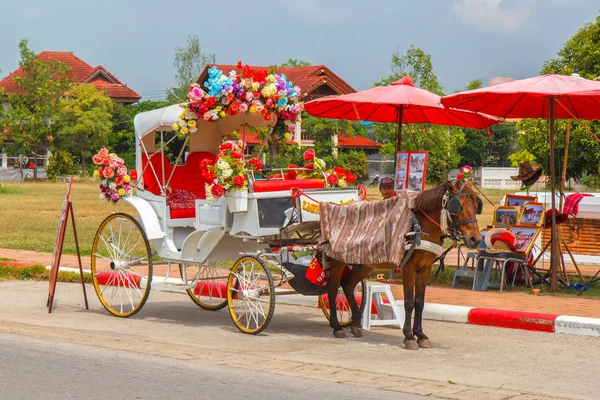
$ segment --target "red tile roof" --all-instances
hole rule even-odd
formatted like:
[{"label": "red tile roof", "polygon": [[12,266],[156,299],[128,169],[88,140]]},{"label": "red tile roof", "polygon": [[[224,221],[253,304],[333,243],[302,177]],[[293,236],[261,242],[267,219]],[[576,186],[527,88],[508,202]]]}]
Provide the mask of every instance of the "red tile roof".
[{"label": "red tile roof", "polygon": [[[70,71],[66,75],[69,79],[78,84],[85,83],[89,83],[93,85],[98,89],[104,90],[109,97],[116,101],[129,102],[134,102],[142,98],[139,94],[125,85],[107,70],[100,65],[94,68],[70,52],[58,52],[44,51],[38,54],[38,58],[42,61],[47,61],[51,60],[65,63],[70,67]],[[19,68],[2,80],[0,82],[0,88],[4,88],[6,94],[18,94],[23,92],[16,84],[15,78],[24,76],[24,72]]]},{"label": "red tile roof", "polygon": [[[301,88],[301,97],[304,97],[323,85],[327,85],[338,94],[347,94],[356,92],[356,90],[336,74],[324,65],[316,65],[314,66],[292,68],[273,68],[274,72],[280,74],[284,74],[288,80]],[[208,77],[208,69],[214,65],[226,74],[233,69],[237,72],[242,72],[235,65],[219,64],[208,64],[198,78],[197,83],[202,83],[206,81]],[[262,69],[271,70],[271,67],[259,66],[250,66],[254,69]]]},{"label": "red tile roof", "polygon": [[343,148],[377,148],[381,147],[381,144],[368,138],[361,136],[348,137],[341,133],[338,137],[338,147]]}]

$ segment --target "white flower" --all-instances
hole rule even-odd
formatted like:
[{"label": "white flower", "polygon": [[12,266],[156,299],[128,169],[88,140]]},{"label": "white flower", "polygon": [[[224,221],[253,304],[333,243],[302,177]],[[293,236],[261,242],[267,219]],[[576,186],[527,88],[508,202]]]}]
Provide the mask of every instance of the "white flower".
[{"label": "white flower", "polygon": [[188,120],[194,119],[196,118],[195,114],[189,111],[186,111],[185,115],[185,119]]},{"label": "white flower", "polygon": [[101,200],[105,200],[106,198],[104,194],[102,193],[99,194],[99,199]]},{"label": "white flower", "polygon": [[219,159],[216,165],[218,169],[223,170],[227,169],[231,169],[230,165],[225,160],[221,159]]},{"label": "white flower", "polygon": [[190,133],[194,133],[198,130],[197,129],[195,126],[194,128],[190,128],[189,131]]},{"label": "white flower", "polygon": [[115,190],[117,186],[115,182],[112,182],[111,184],[110,182],[109,189],[114,190]]},{"label": "white flower", "polygon": [[231,169],[226,169],[222,170],[222,176],[226,178],[229,177],[233,174],[233,170]]}]

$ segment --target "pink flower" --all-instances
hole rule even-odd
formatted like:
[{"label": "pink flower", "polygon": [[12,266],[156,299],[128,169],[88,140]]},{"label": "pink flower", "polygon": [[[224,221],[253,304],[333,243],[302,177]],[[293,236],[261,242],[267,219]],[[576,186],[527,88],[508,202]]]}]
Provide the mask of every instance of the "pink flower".
[{"label": "pink flower", "polygon": [[127,168],[124,166],[120,166],[117,171],[117,173],[119,176],[123,176],[123,175],[127,174]]},{"label": "pink flower", "polygon": [[242,113],[247,111],[248,109],[248,105],[245,103],[240,103],[239,106],[239,112],[243,112]]},{"label": "pink flower", "polygon": [[93,162],[98,165],[101,165],[103,160],[103,156],[99,155],[101,154],[97,154],[93,156]]},{"label": "pink flower", "polygon": [[203,91],[200,87],[194,86],[190,91],[188,95],[189,99],[193,102],[197,102],[201,100],[204,96],[204,92]]},{"label": "pink flower", "polygon": [[253,100],[254,96],[252,92],[246,92],[245,98],[247,102],[248,100],[249,102]]}]

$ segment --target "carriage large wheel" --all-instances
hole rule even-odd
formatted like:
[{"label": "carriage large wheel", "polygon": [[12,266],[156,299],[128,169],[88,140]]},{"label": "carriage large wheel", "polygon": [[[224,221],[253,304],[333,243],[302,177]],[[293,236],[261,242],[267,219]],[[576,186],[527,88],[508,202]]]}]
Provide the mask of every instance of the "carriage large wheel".
[{"label": "carriage large wheel", "polygon": [[139,222],[133,216],[123,213],[115,213],[106,218],[101,224],[98,229],[93,242],[91,260],[91,269],[94,287],[100,301],[108,312],[119,317],[129,317],[137,313],[144,306],[150,291],[153,265],[151,249],[145,233]]},{"label": "carriage large wheel", "polygon": [[250,334],[257,334],[263,331],[268,325],[273,315],[275,306],[275,295],[273,279],[270,272],[261,260],[252,256],[244,256],[237,260],[231,270],[227,285],[227,301],[230,314],[234,323],[242,332]]},{"label": "carriage large wheel", "polygon": [[227,265],[223,263],[216,263],[207,265],[180,264],[180,271],[183,279],[183,268],[185,265],[185,275],[187,288],[186,291],[194,303],[205,310],[216,311],[224,308],[227,304],[227,283],[229,275],[229,269],[231,264]]},{"label": "carriage large wheel", "polygon": [[[338,290],[338,295],[336,299],[336,307],[338,320],[341,327],[349,326],[352,321],[350,307],[347,299],[343,292],[341,286]],[[359,303],[361,314],[364,313],[366,300],[364,294],[366,291],[366,284],[364,279],[358,284],[356,286],[354,292],[355,297]],[[327,319],[330,320],[329,304],[327,295],[318,295],[318,304]]]}]

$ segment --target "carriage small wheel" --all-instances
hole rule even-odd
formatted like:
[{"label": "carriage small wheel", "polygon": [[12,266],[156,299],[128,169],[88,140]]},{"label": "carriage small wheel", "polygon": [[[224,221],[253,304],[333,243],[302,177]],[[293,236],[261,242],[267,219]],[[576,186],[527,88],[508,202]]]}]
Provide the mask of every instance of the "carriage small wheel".
[{"label": "carriage small wheel", "polygon": [[227,302],[230,315],[235,325],[243,332],[249,334],[257,334],[263,331],[268,325],[273,315],[275,306],[275,290],[271,273],[261,260],[252,256],[244,256],[237,260],[231,269],[227,285]]},{"label": "carriage small wheel", "polygon": [[[342,288],[339,288],[336,304],[337,315],[340,327],[344,327],[349,326],[352,321],[350,306],[343,292]],[[366,289],[366,284],[364,280],[355,287],[354,296],[360,304],[361,313],[364,311],[366,299],[363,295]],[[327,295],[318,295],[318,305],[321,309],[327,319],[330,320],[329,304]]]},{"label": "carriage small wheel", "polygon": [[94,288],[100,301],[106,310],[113,315],[120,317],[129,317],[137,313],[144,305],[150,293],[153,265],[151,248],[143,228],[137,220],[129,214],[121,213],[114,213],[106,218],[99,226],[93,241],[91,259],[91,270]]},{"label": "carriage small wheel", "polygon": [[185,281],[187,286],[186,291],[194,303],[205,310],[214,311],[222,310],[227,304],[227,282],[229,275],[229,269],[231,264],[228,265],[224,262],[219,262],[206,265],[184,264],[179,265],[181,276]]}]

